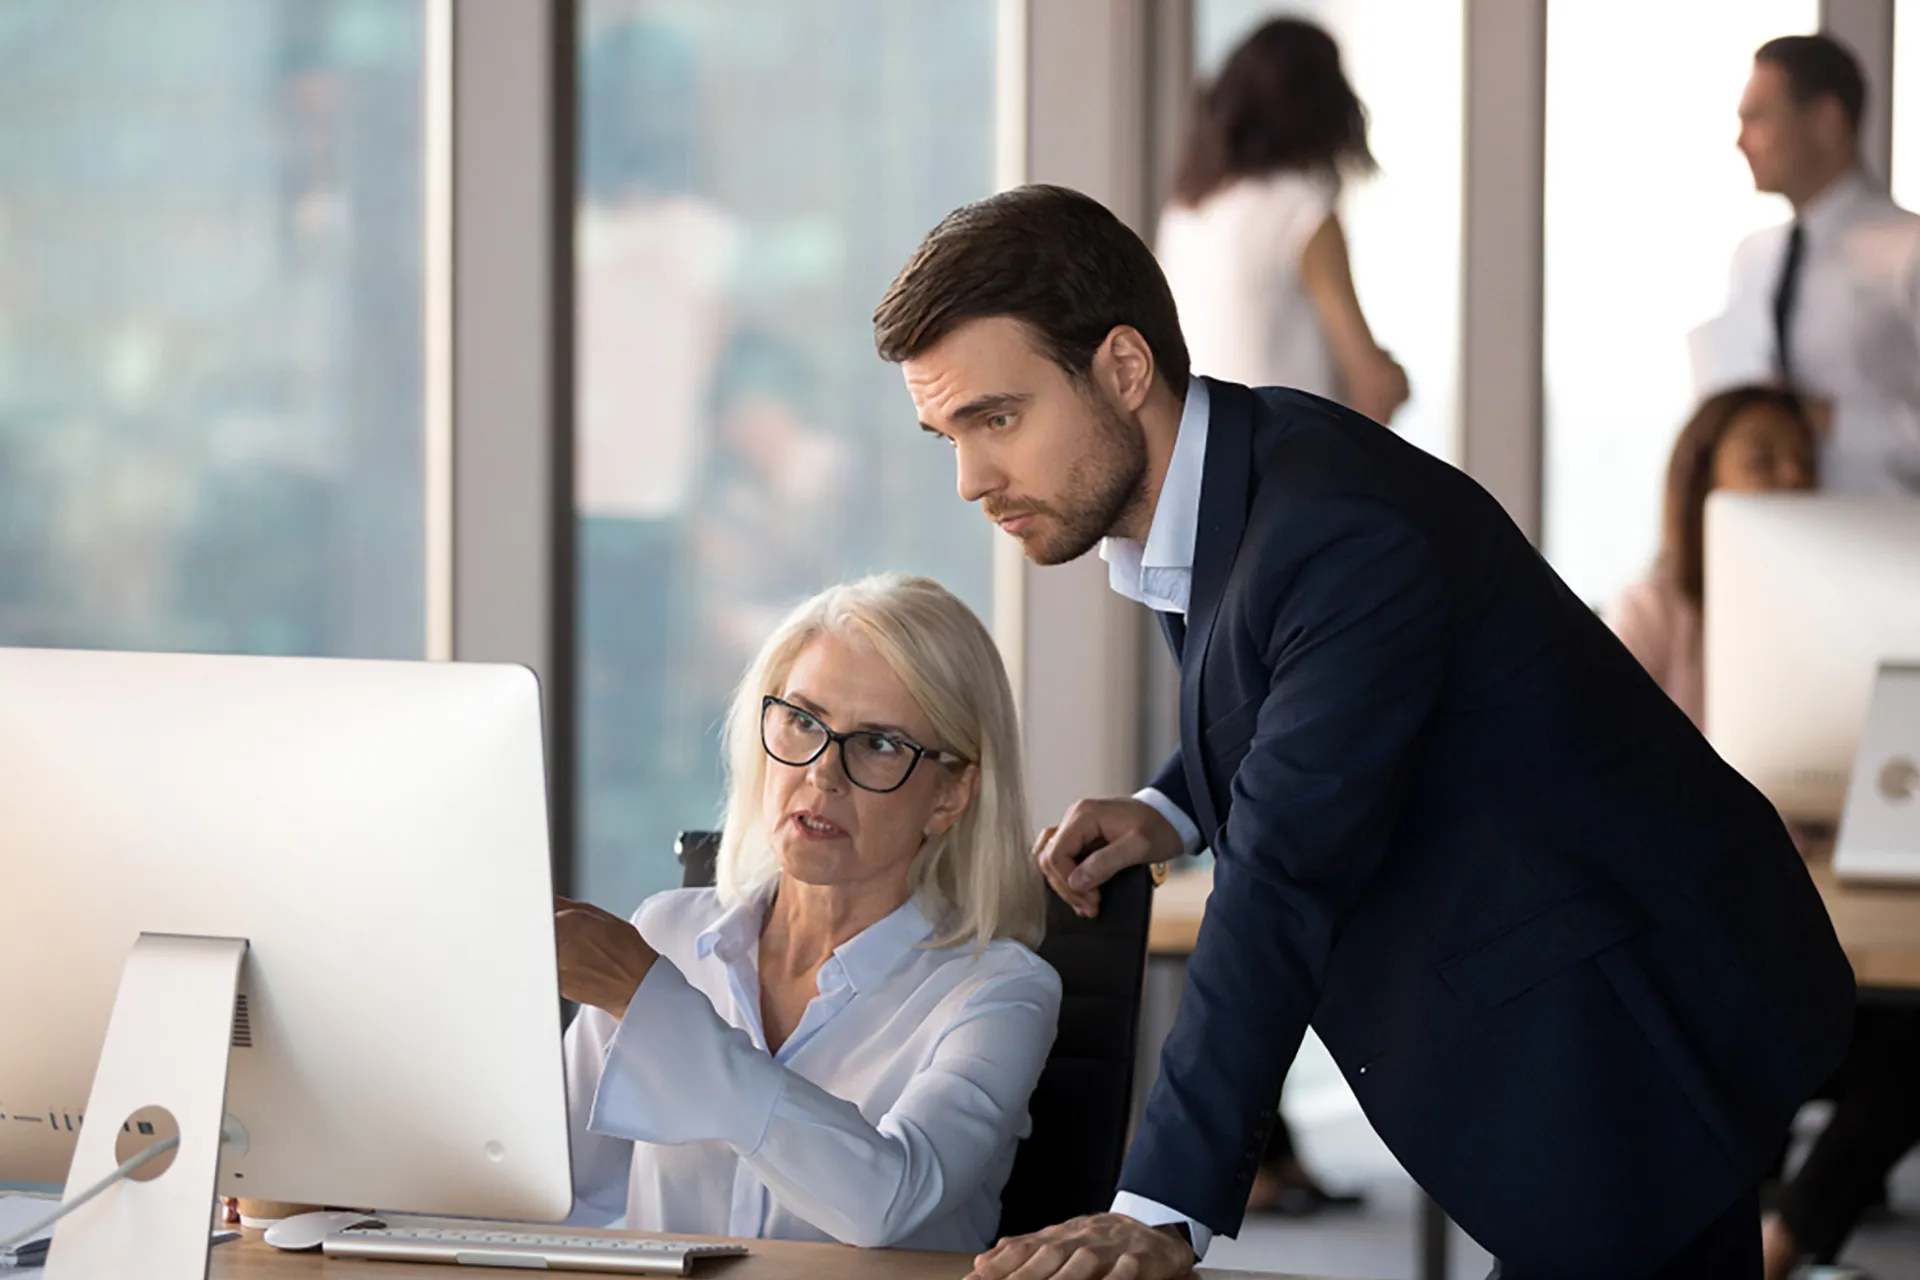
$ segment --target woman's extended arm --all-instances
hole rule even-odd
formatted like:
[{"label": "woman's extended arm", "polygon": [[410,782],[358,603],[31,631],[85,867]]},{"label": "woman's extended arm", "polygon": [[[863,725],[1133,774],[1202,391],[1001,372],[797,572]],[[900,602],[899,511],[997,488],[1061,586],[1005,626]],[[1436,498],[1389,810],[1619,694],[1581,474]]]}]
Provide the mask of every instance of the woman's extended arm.
[{"label": "woman's extended arm", "polygon": [[1300,284],[1313,303],[1343,385],[1348,406],[1385,424],[1410,395],[1406,372],[1375,341],[1361,309],[1353,282],[1345,237],[1337,215],[1330,213],[1309,239],[1301,255]]},{"label": "woman's extended arm", "polygon": [[1054,1035],[1059,1005],[1059,980],[1050,968],[1031,958],[1014,970],[991,977],[969,993],[893,1107],[873,1124],[856,1107],[774,1061],[743,1032],[727,1023],[669,961],[656,962],[611,1039],[589,1125],[599,1135],[666,1144],[718,1139],[730,1143],[785,1207],[843,1243],[872,1247],[893,1244],[974,1194],[996,1154],[1017,1134]]}]

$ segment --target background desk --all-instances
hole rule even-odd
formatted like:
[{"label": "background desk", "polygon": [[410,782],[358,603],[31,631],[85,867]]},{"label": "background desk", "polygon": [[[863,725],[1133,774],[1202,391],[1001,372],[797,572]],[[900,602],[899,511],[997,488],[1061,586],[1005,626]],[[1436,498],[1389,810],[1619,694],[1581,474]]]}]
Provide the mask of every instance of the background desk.
[{"label": "background desk", "polygon": [[1832,869],[1830,846],[1816,850],[1808,859],[1809,870],[1827,908],[1840,941],[1854,969],[1858,988],[1869,993],[1920,993],[1920,885],[1886,885],[1839,882]]},{"label": "background desk", "polygon": [[[842,1246],[754,1240],[745,1242],[754,1252],[747,1257],[697,1263],[693,1275],[718,1280],[958,1280],[966,1275],[972,1260],[964,1255],[854,1249]],[[525,1276],[525,1271],[407,1263],[325,1259],[322,1255],[279,1252],[262,1243],[260,1231],[246,1231],[241,1240],[213,1248],[209,1280],[372,1280],[432,1280],[439,1274],[450,1280],[487,1274]],[[1223,1272],[1202,1268],[1196,1275],[1221,1280],[1313,1280],[1279,1273]],[[586,1276],[581,1272],[542,1272],[555,1277]]]},{"label": "background desk", "polygon": [[[1920,997],[1920,886],[1866,885],[1840,882],[1832,871],[1830,845],[1819,845],[1809,853],[1808,866],[1864,994]],[[1171,1027],[1184,977],[1185,963],[1196,943],[1212,881],[1211,868],[1177,874],[1156,890],[1149,936],[1149,975],[1137,1078],[1149,1086],[1157,1070],[1160,1046]],[[1420,1280],[1446,1280],[1448,1219],[1423,1195],[1419,1226]]]},{"label": "background desk", "polygon": [[[1843,883],[1833,874],[1830,846],[1822,845],[1810,852],[1808,866],[1862,990],[1920,991],[1920,886]],[[1149,955],[1183,962],[1194,948],[1212,884],[1211,868],[1176,874],[1156,891],[1149,936]]]}]

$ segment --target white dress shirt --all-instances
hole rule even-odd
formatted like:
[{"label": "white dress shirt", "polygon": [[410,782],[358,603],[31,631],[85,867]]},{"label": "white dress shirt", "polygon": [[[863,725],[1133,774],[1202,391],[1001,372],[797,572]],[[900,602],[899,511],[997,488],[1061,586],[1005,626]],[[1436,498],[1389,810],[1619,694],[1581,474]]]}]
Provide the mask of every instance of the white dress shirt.
[{"label": "white dress shirt", "polygon": [[1109,564],[1110,588],[1118,594],[1157,611],[1186,614],[1196,545],[1211,401],[1206,382],[1197,377],[1189,380],[1173,451],[1164,477],[1146,543],[1111,536],[1102,540],[1098,554]]},{"label": "white dress shirt", "polygon": [[[1920,493],[1920,216],[1899,207],[1865,175],[1855,171],[1844,176],[1799,211],[1805,246],[1787,341],[1794,382],[1808,393],[1833,403],[1833,417],[1820,457],[1822,488],[1843,494],[1905,496]],[[1724,351],[1711,368],[1696,368],[1697,389],[1702,397],[1741,382],[1767,382],[1775,376],[1773,301],[1785,260],[1791,223],[1749,235],[1735,253],[1724,333],[1739,335],[1739,351]]]},{"label": "white dress shirt", "polygon": [[1300,268],[1306,244],[1335,212],[1340,184],[1333,173],[1292,171],[1234,181],[1191,208],[1174,203],[1161,212],[1155,252],[1169,284],[1196,372],[1253,386],[1290,386],[1338,400],[1343,397],[1317,308],[1303,289]]},{"label": "white dress shirt", "polygon": [[[1188,612],[1210,412],[1210,397],[1205,381],[1190,378],[1173,452],[1158,496],[1146,544],[1111,536],[1101,541],[1099,554],[1109,565],[1110,588],[1118,594],[1157,611],[1184,615]],[[1194,820],[1156,789],[1148,787],[1134,797],[1152,806],[1176,828],[1189,855],[1199,850],[1201,837]]]},{"label": "white dress shirt", "polygon": [[[1109,564],[1110,586],[1117,594],[1160,611],[1187,614],[1196,547],[1211,399],[1205,382],[1193,377],[1189,383],[1172,456],[1158,496],[1146,543],[1111,537],[1102,541],[1099,554]],[[1212,1237],[1209,1228],[1164,1205],[1122,1190],[1111,1208],[1150,1226],[1186,1222],[1196,1255],[1203,1258]],[[1200,847],[1200,834],[1194,820],[1157,789],[1148,787],[1134,797],[1150,805],[1174,826],[1190,855]]]},{"label": "white dress shirt", "polygon": [[577,1225],[602,1225],[625,1213],[629,1227],[673,1233],[843,1242],[856,1245],[975,1252],[992,1242],[1017,1144],[1029,1131],[1028,1101],[1055,1035],[1061,988],[1055,971],[1017,941],[927,949],[934,928],[912,901],[837,948],[818,974],[819,992],[780,1051],[769,1055],[761,1022],[757,955],[764,903],[727,907],[711,888],[657,894],[642,905],[633,921],[659,956],[620,1022],[598,1008],[583,1008],[565,1036]]}]

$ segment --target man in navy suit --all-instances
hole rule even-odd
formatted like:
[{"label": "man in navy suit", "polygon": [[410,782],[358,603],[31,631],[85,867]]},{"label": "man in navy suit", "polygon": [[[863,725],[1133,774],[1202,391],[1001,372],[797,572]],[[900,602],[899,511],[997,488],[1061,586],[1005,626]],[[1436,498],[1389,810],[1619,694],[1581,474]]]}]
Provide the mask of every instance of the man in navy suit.
[{"label": "man in navy suit", "polygon": [[959,489],[1042,565],[1069,561],[1100,545],[1116,589],[1157,609],[1181,666],[1181,748],[1140,794],[1077,803],[1037,851],[1048,880],[1081,912],[1097,910],[1099,884],[1120,868],[1210,846],[1216,878],[1175,1025],[1112,1211],[1000,1244],[975,1262],[980,1277],[1173,1277],[1191,1268],[1213,1234],[1237,1231],[1286,1071],[1310,1022],[1326,1042],[1382,1139],[1443,1208],[1498,1257],[1508,1280],[1760,1275],[1757,1188],[1797,1107],[1841,1059],[1851,1027],[1852,974],[1793,842],[1765,800],[1730,770],[1478,485],[1366,419],[1308,394],[1194,379],[1167,284],[1143,243],[1094,200],[1056,187],[1022,187],[956,211],[931,232],[875,311],[878,350],[902,367],[923,427],[954,447]]}]

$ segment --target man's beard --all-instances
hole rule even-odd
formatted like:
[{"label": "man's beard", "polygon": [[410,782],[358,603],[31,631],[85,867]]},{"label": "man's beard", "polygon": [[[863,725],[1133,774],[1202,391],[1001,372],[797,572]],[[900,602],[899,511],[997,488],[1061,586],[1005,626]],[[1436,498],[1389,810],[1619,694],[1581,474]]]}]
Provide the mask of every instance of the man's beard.
[{"label": "man's beard", "polygon": [[989,518],[1032,512],[1040,527],[1022,541],[1025,554],[1035,565],[1050,566],[1077,560],[1121,524],[1129,522],[1146,507],[1146,447],[1140,427],[1121,414],[1095,390],[1086,387],[1080,394],[1099,420],[1093,448],[1072,463],[1056,502],[1009,508],[986,507]]}]

